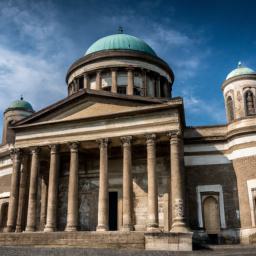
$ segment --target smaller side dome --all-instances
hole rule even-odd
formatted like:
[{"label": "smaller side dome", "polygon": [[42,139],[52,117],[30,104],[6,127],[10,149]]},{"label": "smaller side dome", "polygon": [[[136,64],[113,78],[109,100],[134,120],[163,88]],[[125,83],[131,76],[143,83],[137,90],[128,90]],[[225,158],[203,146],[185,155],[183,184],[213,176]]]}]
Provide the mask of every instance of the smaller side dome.
[{"label": "smaller side dome", "polygon": [[255,74],[256,74],[256,72],[252,69],[241,64],[243,63],[239,62],[238,63],[238,67],[230,72],[227,76],[226,79],[227,80],[236,76],[244,75]]},{"label": "smaller side dome", "polygon": [[7,110],[11,110],[18,109],[28,111],[30,112],[34,112],[32,105],[28,102],[23,99],[23,97],[21,97],[20,100],[13,101],[7,109]]}]

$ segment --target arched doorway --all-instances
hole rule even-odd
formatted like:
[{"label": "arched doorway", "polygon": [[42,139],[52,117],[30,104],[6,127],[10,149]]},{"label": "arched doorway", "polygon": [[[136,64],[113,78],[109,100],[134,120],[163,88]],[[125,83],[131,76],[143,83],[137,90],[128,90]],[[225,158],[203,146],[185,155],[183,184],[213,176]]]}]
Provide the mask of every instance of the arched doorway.
[{"label": "arched doorway", "polygon": [[211,240],[215,240],[212,242],[217,243],[218,234],[220,231],[220,215],[218,197],[216,196],[206,196],[203,202],[203,206],[204,224],[205,230],[208,235],[210,239]]},{"label": "arched doorway", "polygon": [[6,203],[2,203],[0,206],[0,231],[3,231],[6,226],[7,226],[7,222],[8,208],[8,202],[4,202]]}]

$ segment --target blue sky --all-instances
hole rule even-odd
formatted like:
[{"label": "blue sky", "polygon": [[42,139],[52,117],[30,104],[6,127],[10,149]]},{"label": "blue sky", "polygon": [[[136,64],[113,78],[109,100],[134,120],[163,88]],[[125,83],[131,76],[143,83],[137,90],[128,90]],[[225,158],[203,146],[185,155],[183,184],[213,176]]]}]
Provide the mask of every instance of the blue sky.
[{"label": "blue sky", "polygon": [[187,125],[200,125],[221,124],[226,122],[223,98],[221,90],[221,85],[227,74],[237,66],[237,62],[241,60],[243,64],[256,69],[256,57],[255,11],[256,3],[252,0],[214,0],[203,1],[197,0],[173,0],[165,1],[161,0],[143,1],[124,0],[120,1],[74,0],[48,0],[40,1],[18,0],[12,1],[0,0],[0,112],[4,111],[12,101],[18,99],[22,93],[25,99],[31,103],[36,111],[68,95],[65,80],[66,71],[73,61],[82,56],[88,47],[98,38],[115,33],[120,25],[124,27],[124,32],[141,38],[151,45],[158,55],[169,63],[175,74],[175,80],[173,90],[173,96],[184,96]]}]

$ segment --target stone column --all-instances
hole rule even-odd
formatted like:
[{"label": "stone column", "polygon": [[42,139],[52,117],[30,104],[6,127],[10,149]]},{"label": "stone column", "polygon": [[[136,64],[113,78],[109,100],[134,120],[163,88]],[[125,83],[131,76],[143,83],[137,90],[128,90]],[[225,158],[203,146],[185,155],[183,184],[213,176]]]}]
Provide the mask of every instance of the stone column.
[{"label": "stone column", "polygon": [[37,197],[37,192],[39,165],[39,156],[40,148],[36,147],[32,149],[32,155],[31,164],[30,179],[29,198],[28,203],[27,222],[26,231],[29,232],[34,232],[36,228],[36,217]]},{"label": "stone column", "polygon": [[143,85],[143,96],[147,96],[147,71],[145,70],[142,71]]},{"label": "stone column", "polygon": [[109,142],[107,138],[106,139],[102,139],[98,140],[100,152],[100,156],[99,177],[99,188],[98,209],[98,220],[97,231],[107,231],[109,228],[109,221],[108,223],[109,217],[109,211],[108,213],[109,207],[109,202],[108,181],[108,144]]},{"label": "stone column", "polygon": [[40,179],[41,185],[41,198],[40,203],[41,201],[40,216],[40,230],[44,230],[45,224],[46,224],[47,208],[47,199],[48,195],[47,194],[48,186],[47,181],[46,174],[42,174],[41,177],[41,181]]},{"label": "stone column", "polygon": [[99,69],[96,74],[96,90],[100,90],[102,88],[101,81],[102,83],[101,78],[101,72]]},{"label": "stone column", "polygon": [[75,231],[77,230],[78,222],[78,177],[79,159],[78,146],[79,146],[77,142],[72,142],[74,143],[70,143],[70,160],[69,179],[68,194],[67,225],[65,231]]},{"label": "stone column", "polygon": [[146,134],[147,152],[147,164],[148,186],[148,217],[147,230],[151,231],[152,230],[158,229],[159,224],[158,217],[158,182],[156,170],[156,144],[155,146],[156,135],[154,134],[148,134],[147,136]]},{"label": "stone column", "polygon": [[176,131],[169,133],[170,139],[170,145],[171,179],[171,188],[170,195],[171,193],[172,213],[172,225],[171,232],[187,232],[188,230],[185,221],[185,217],[184,186],[184,155],[182,143],[181,132]]},{"label": "stone column", "polygon": [[58,187],[58,181],[59,161],[59,145],[50,145],[50,161],[49,180],[48,193],[47,214],[47,218],[46,225],[44,229],[45,232],[52,232],[56,230],[56,217],[57,207]]},{"label": "stone column", "polygon": [[112,69],[111,73],[112,79],[112,81],[111,92],[116,93],[117,93],[117,71],[116,69]]},{"label": "stone column", "polygon": [[88,74],[84,74],[84,87],[85,89],[89,89],[89,78]]},{"label": "stone column", "polygon": [[28,155],[23,155],[23,161],[21,171],[19,189],[19,195],[18,210],[16,226],[16,232],[21,232],[23,227],[22,227],[24,223],[24,214],[26,199],[27,180],[28,178],[28,167],[29,163],[28,162],[29,158]]},{"label": "stone column", "polygon": [[133,69],[129,68],[131,69],[128,69],[128,73],[127,76],[128,80],[127,91],[127,95],[133,95],[134,84],[134,80]]},{"label": "stone column", "polygon": [[132,231],[133,229],[132,216],[132,204],[133,206],[132,199],[132,190],[133,186],[132,181],[132,162],[131,147],[131,143],[132,137],[131,136],[127,136],[125,137],[121,137],[122,144],[123,148],[123,227],[123,231]]},{"label": "stone column", "polygon": [[156,95],[157,97],[161,97],[161,93],[160,82],[160,77],[159,75],[156,79]]},{"label": "stone column", "polygon": [[18,209],[19,188],[20,175],[21,159],[21,150],[19,149],[15,149],[11,150],[11,157],[13,161],[13,170],[11,180],[11,184],[10,201],[8,210],[7,227],[6,231],[9,232],[13,232],[15,229],[16,225],[16,221]]}]

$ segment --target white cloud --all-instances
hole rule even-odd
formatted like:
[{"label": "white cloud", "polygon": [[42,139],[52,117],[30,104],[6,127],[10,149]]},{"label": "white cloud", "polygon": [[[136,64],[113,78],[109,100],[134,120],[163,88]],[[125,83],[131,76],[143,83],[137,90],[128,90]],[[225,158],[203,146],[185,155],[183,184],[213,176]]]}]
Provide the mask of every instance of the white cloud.
[{"label": "white cloud", "polygon": [[12,101],[18,99],[22,93],[25,100],[29,101],[36,111],[66,96],[67,92],[65,80],[65,74],[67,67],[70,63],[70,55],[74,47],[73,42],[65,36],[62,24],[58,22],[54,7],[50,1],[9,1],[0,3],[0,28],[2,32],[0,36],[0,112],[4,111]]},{"label": "white cloud", "polygon": [[225,110],[223,104],[220,102],[218,102],[213,99],[208,99],[196,96],[194,90],[190,89],[184,89],[181,91],[181,95],[184,99],[184,104],[185,110],[188,115],[204,116],[204,119],[209,119],[214,121],[215,122],[223,124],[226,122]]}]

